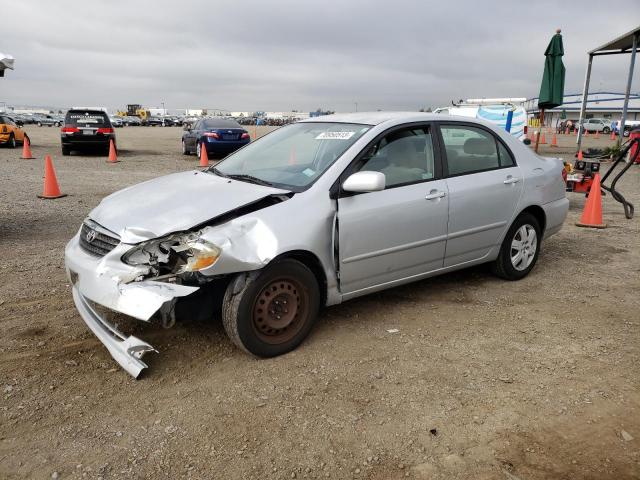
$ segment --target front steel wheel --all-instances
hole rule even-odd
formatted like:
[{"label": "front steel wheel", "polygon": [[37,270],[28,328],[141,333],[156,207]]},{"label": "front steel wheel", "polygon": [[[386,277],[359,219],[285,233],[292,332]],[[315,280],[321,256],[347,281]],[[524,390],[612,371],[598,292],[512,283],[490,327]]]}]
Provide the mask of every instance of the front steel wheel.
[{"label": "front steel wheel", "polygon": [[308,267],[295,259],[285,259],[274,262],[261,271],[242,273],[231,280],[225,292],[222,308],[223,325],[228,336],[237,346],[258,357],[271,357],[283,354],[296,348],[308,335],[316,319],[320,303],[320,294],[317,280]]},{"label": "front steel wheel", "polygon": [[509,229],[503,241],[498,257],[492,265],[492,269],[496,275],[507,280],[519,280],[525,277],[534,267],[540,251],[541,233],[540,223],[535,216],[529,213],[522,213],[515,220]]}]

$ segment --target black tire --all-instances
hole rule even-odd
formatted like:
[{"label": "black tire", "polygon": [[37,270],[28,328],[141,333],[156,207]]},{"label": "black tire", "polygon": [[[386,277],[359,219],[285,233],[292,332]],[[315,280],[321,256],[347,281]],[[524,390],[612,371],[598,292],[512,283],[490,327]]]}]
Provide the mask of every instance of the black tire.
[{"label": "black tire", "polygon": [[37,122],[37,126],[40,127],[42,127],[42,123],[41,122]]},{"label": "black tire", "polygon": [[195,152],[198,159],[201,157],[201,150],[202,146],[201,142],[197,141],[196,142],[196,152]]},{"label": "black tire", "polygon": [[190,153],[187,148],[186,143],[183,138],[182,142],[182,154],[185,155],[189,155]]},{"label": "black tire", "polygon": [[[492,266],[493,272],[498,276],[504,279],[512,281],[519,280],[528,275],[535,265],[539,256],[541,240],[541,229],[538,221],[531,213],[522,213],[515,220],[509,229],[503,241],[498,257],[494,262]],[[528,241],[527,245],[523,246],[522,256],[518,258],[518,252],[514,257],[513,253],[518,251],[513,246],[523,235],[523,228],[531,228],[535,233],[535,237],[534,241]],[[532,255],[530,254],[534,247],[535,249]]]},{"label": "black tire", "polygon": [[311,271],[303,264],[291,258],[273,263],[260,271],[240,274],[231,281],[226,290],[222,305],[222,318],[225,331],[234,344],[253,355],[265,358],[277,356],[295,349],[309,334],[317,317],[320,304],[320,294],[317,280]]},{"label": "black tire", "polygon": [[612,130],[608,127],[604,127],[603,129],[603,133],[605,134],[609,134],[611,131]]},{"label": "black tire", "polygon": [[624,138],[625,137],[629,137],[630,135],[630,131],[626,129],[625,129],[623,133]]},{"label": "black tire", "polygon": [[12,149],[16,148],[16,141],[15,137],[12,132],[9,137],[9,139],[6,145],[7,145],[8,148],[12,148]]}]

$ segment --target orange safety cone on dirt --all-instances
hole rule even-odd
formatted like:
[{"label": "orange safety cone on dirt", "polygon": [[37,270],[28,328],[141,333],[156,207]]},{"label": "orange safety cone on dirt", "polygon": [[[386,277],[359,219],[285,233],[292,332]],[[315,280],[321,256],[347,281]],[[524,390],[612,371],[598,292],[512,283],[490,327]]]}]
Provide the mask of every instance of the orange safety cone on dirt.
[{"label": "orange safety cone on dirt", "polygon": [[616,138],[616,135],[614,131],[611,131],[610,139],[613,140],[617,139]]},{"label": "orange safety cone on dirt", "polygon": [[108,163],[118,163],[119,161],[117,158],[117,154],[115,146],[113,139],[110,140],[109,154],[108,159]]},{"label": "orange safety cone on dirt", "polygon": [[576,128],[574,128],[574,135],[578,136],[577,135],[578,133],[578,129]]},{"label": "orange safety cone on dirt", "polygon": [[606,228],[607,225],[603,223],[602,212],[602,202],[600,182],[600,177],[599,173],[596,173],[593,179],[580,221],[575,224],[580,227],[599,228]]},{"label": "orange safety cone on dirt", "polygon": [[568,127],[565,129],[565,135],[569,135],[570,133],[570,131]]},{"label": "orange safety cone on dirt", "polygon": [[40,198],[47,199],[53,199],[60,198],[66,196],[66,194],[62,194],[59,187],[57,180],[56,175],[51,157],[48,154],[45,158],[45,165],[44,186],[42,195],[36,195]]},{"label": "orange safety cone on dirt", "polygon": [[21,159],[33,159],[36,157],[33,157],[30,147],[30,143],[29,139],[25,134],[23,144],[23,150],[22,154]]},{"label": "orange safety cone on dirt", "polygon": [[598,139],[599,137],[599,131],[596,130],[595,134],[595,138]]},{"label": "orange safety cone on dirt", "polygon": [[585,137],[589,136],[589,132],[586,128],[584,131],[584,135]]},{"label": "orange safety cone on dirt", "polygon": [[207,151],[206,147],[203,144],[200,149],[200,161],[199,166],[202,167],[208,167],[209,163]]},{"label": "orange safety cone on dirt", "polygon": [[540,141],[539,144],[546,144],[546,140],[544,132],[544,130],[541,135]]},{"label": "orange safety cone on dirt", "polygon": [[580,161],[584,160],[583,159],[583,154],[582,150],[579,150],[577,158]]},{"label": "orange safety cone on dirt", "polygon": [[556,147],[558,146],[557,141],[557,136],[554,132],[552,139],[551,145],[552,147]]}]

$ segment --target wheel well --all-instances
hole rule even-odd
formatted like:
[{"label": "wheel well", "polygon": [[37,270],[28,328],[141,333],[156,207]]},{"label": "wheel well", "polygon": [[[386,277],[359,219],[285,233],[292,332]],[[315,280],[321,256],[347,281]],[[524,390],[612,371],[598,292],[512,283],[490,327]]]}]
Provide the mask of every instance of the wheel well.
[{"label": "wheel well", "polygon": [[322,265],[318,257],[309,251],[298,250],[296,251],[291,251],[283,254],[275,258],[274,261],[289,258],[294,259],[302,263],[309,268],[316,278],[318,282],[321,298],[321,305],[326,305],[327,295],[327,279]]},{"label": "wheel well", "polygon": [[521,213],[529,213],[533,215],[538,221],[540,225],[542,234],[544,233],[546,226],[546,216],[544,211],[541,207],[536,205],[532,205],[524,209]]}]

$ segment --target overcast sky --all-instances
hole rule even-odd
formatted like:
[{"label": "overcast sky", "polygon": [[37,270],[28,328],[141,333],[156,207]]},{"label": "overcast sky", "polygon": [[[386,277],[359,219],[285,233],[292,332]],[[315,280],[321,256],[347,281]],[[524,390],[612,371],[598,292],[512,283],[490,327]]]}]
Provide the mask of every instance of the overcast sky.
[{"label": "overcast sky", "polygon": [[[366,110],[409,110],[446,105],[452,99],[482,97],[537,97],[547,44],[557,27],[562,27],[565,48],[566,94],[582,91],[587,51],[635,27],[640,19],[640,2],[635,0],[608,5],[600,1],[449,1],[405,0],[383,1],[345,0],[178,1],[152,0],[67,1],[37,0],[19,1],[0,0],[0,11],[12,13],[0,23],[0,51],[15,56],[15,68],[0,79],[0,101],[10,105],[48,105],[52,106],[93,105],[122,108],[128,103],[140,103],[147,107],[200,108],[239,110],[314,110],[319,107],[339,111]],[[629,55],[596,58],[591,84],[594,90],[624,91]],[[632,91],[640,91],[637,69]]]}]

